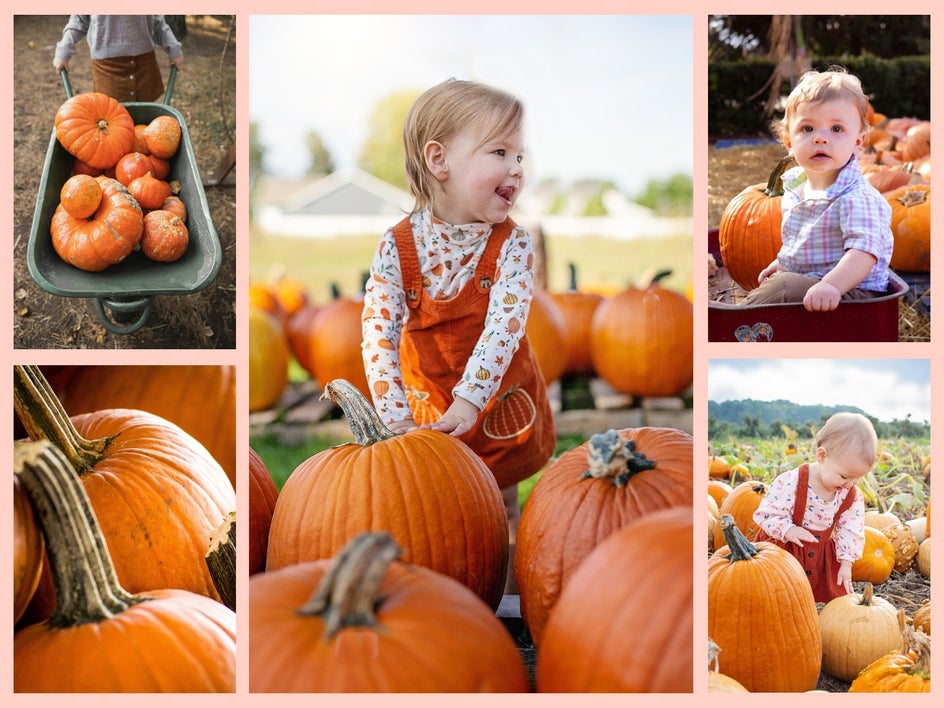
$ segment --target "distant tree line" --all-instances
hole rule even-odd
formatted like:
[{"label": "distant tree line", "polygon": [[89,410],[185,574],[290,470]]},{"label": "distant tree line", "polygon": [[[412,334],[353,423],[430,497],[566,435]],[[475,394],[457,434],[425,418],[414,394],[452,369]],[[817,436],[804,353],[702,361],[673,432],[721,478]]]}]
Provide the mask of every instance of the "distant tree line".
[{"label": "distant tree line", "polygon": [[750,438],[787,439],[789,430],[795,432],[799,439],[812,439],[815,433],[830,416],[839,411],[850,411],[865,414],[873,424],[879,437],[885,439],[903,438],[908,439],[922,439],[931,437],[929,421],[917,422],[910,418],[881,421],[861,409],[851,406],[818,406],[802,405],[783,400],[763,401],[744,399],[745,400],[719,402],[709,401],[708,410],[708,436],[710,440],[719,441],[731,438]]}]

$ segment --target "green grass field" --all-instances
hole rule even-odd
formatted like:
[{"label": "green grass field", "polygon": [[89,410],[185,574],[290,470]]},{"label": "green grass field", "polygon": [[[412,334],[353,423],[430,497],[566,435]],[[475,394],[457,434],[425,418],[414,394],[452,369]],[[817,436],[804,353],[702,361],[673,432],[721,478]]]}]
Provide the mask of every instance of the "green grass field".
[{"label": "green grass field", "polygon": [[[574,262],[577,268],[580,288],[609,294],[630,285],[641,285],[657,271],[668,269],[672,271],[671,275],[661,281],[662,286],[684,292],[691,276],[693,242],[691,233],[676,236],[650,239],[622,240],[595,237],[579,238],[549,237],[546,243],[548,286],[551,291],[567,290],[569,283],[567,263]],[[380,235],[350,237],[331,239],[309,239],[275,236],[252,231],[250,238],[250,280],[274,282],[280,276],[290,277],[308,285],[309,296],[318,304],[330,299],[331,284],[336,284],[343,295],[351,295],[360,291]]]}]

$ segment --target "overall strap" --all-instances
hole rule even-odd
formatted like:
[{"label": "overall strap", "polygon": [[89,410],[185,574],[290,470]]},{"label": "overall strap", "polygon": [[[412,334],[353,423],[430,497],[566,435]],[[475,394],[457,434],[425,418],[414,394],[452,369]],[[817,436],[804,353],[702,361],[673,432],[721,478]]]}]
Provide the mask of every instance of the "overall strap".
[{"label": "overall strap", "polygon": [[793,523],[797,526],[801,526],[805,513],[808,495],[809,475],[809,463],[802,463],[799,468],[796,498],[793,513]]},{"label": "overall strap", "polygon": [[502,248],[516,226],[516,224],[509,216],[503,222],[493,225],[492,231],[488,238],[488,243],[477,267],[474,282],[479,292],[486,292],[491,288],[496,270],[498,258]]},{"label": "overall strap", "polygon": [[393,232],[399,258],[401,274],[406,303],[410,309],[419,306],[423,291],[421,272],[412,230],[412,226],[409,217],[405,217],[393,227]]},{"label": "overall strap", "polygon": [[833,519],[833,526],[834,528],[841,514],[850,508],[858,493],[857,488],[855,487],[850,487],[843,501],[840,505]]}]

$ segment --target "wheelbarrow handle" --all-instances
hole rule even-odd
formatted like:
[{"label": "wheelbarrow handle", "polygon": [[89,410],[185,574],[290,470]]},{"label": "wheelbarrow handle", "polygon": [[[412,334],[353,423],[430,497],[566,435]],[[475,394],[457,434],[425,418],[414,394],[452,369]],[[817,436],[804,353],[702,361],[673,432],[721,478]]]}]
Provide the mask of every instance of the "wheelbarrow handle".
[{"label": "wheelbarrow handle", "polygon": [[[177,65],[171,64],[163,103],[169,105],[172,97],[177,73]],[[63,68],[60,71],[60,76],[66,97],[66,99],[73,97],[73,92],[67,70]]]}]

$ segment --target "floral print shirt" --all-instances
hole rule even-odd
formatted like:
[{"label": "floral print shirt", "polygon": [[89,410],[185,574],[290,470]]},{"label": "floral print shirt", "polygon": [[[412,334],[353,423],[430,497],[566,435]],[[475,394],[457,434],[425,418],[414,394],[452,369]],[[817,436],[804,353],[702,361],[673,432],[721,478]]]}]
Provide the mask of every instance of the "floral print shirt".
[{"label": "floral print shirt", "polygon": [[[483,330],[464,370],[456,372],[456,384],[451,393],[472,403],[482,410],[496,391],[526,328],[509,326],[513,318],[526,323],[533,294],[533,244],[528,231],[518,225],[504,245],[498,259],[498,277],[490,289],[488,310]],[[409,408],[403,385],[399,357],[401,331],[409,316],[396,242],[391,228],[385,233],[373,258],[369,278],[365,287],[362,323],[362,352],[365,370],[374,405],[386,425],[409,417]],[[427,210],[410,216],[425,291],[428,296],[442,300],[453,298],[472,280],[491,234],[492,225],[483,223],[453,225],[438,220]],[[486,381],[475,373],[484,368],[492,374]]]},{"label": "floral print shirt", "polygon": [[[772,537],[783,542],[785,533],[793,526],[794,506],[797,498],[798,468],[778,475],[771,483],[758,508],[753,515],[754,520]],[[837,558],[854,562],[862,556],[864,545],[864,503],[858,495],[851,505],[837,520],[834,534]],[[802,526],[811,531],[821,531],[829,528],[837,511],[848,493],[857,493],[854,486],[844,493],[837,493],[832,500],[824,500],[809,487],[807,493],[807,504],[803,518]]]}]

